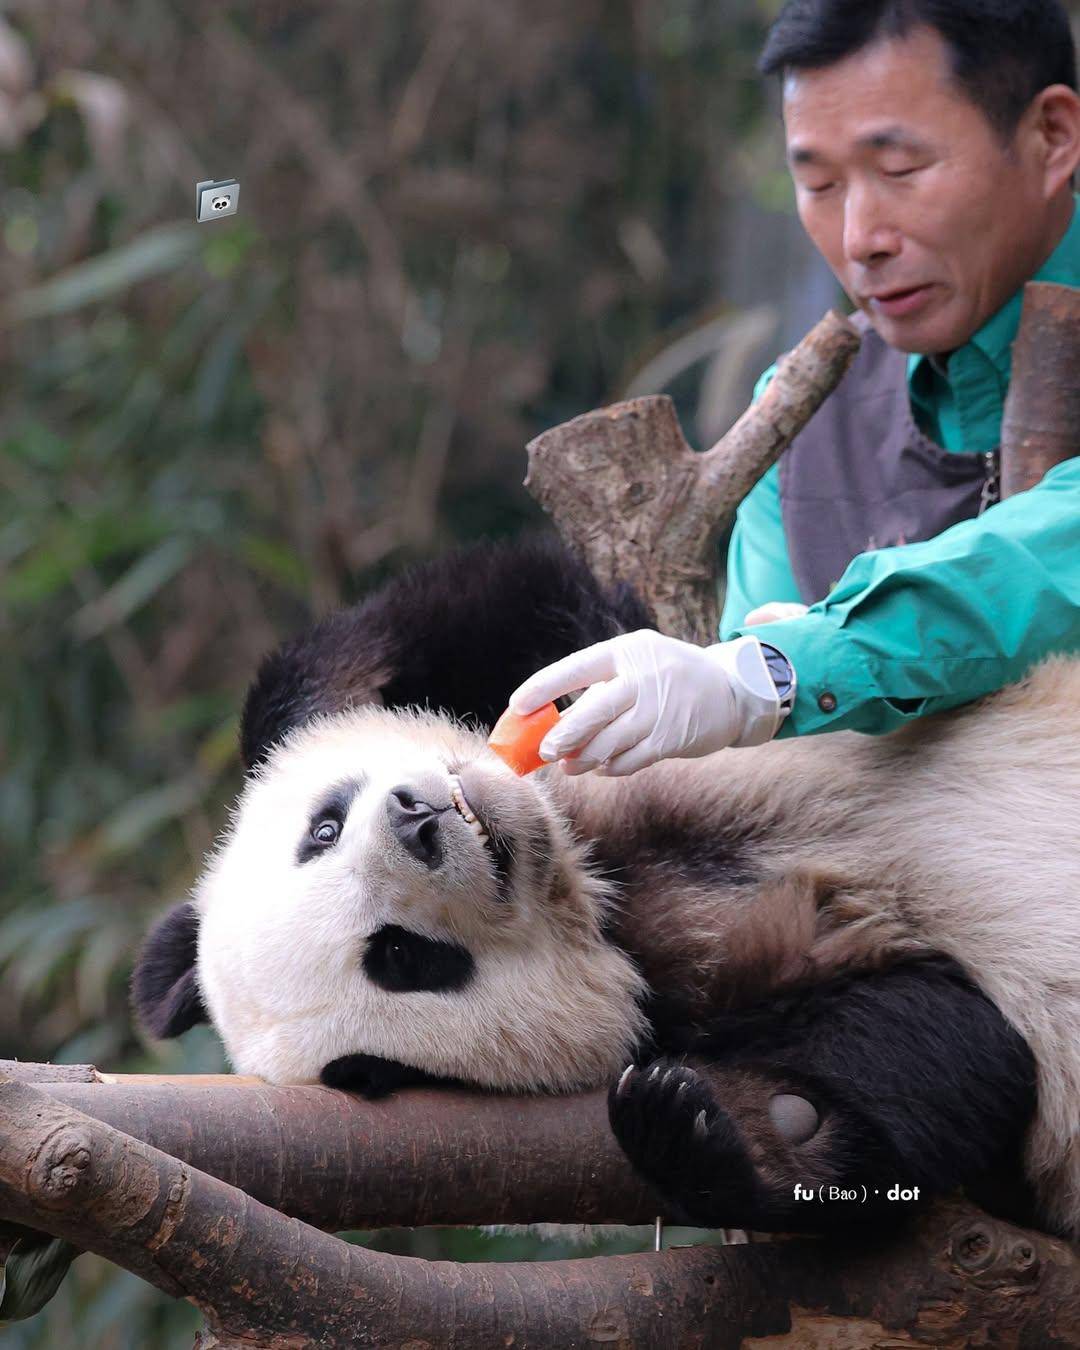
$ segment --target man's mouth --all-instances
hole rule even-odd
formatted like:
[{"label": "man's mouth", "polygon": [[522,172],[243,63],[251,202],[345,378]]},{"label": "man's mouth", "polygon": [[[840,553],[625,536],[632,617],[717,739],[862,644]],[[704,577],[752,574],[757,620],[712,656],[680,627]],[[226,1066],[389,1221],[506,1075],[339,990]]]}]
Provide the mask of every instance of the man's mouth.
[{"label": "man's mouth", "polygon": [[932,284],[925,284],[917,286],[893,290],[867,297],[867,302],[871,310],[890,317],[902,317],[912,313],[921,308],[928,298],[932,289]]}]

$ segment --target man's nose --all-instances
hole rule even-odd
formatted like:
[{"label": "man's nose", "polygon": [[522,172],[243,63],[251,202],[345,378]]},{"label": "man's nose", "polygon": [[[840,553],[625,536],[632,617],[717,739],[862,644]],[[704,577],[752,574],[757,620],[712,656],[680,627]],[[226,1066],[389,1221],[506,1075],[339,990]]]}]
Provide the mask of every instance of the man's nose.
[{"label": "man's nose", "polygon": [[886,204],[872,186],[852,185],[847,193],[844,210],[844,254],[849,261],[867,265],[883,261],[899,254],[901,244],[899,231],[889,217]]}]

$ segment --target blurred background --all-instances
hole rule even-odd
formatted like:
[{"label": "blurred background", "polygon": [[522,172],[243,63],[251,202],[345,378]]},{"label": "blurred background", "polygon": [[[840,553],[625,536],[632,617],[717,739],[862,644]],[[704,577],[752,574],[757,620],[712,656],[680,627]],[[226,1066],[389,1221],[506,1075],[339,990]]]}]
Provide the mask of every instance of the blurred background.
[{"label": "blurred background", "polygon": [[[747,404],[757,375],[841,297],[795,221],[775,95],[753,66],[776,0],[322,0],[0,0],[0,1057],[92,1063],[112,1070],[178,1072],[224,1068],[215,1037],[201,1028],[164,1047],[143,1041],[128,1016],[127,985],[135,950],[154,917],[184,897],[242,779],[236,738],[241,697],[260,657],[279,641],[409,563],[471,538],[511,534],[544,518],[523,488],[526,441],[553,424],[634,393],[670,392],[693,444],[710,446]],[[189,1346],[198,1320],[193,1311],[91,1257],[81,1257],[43,1314],[0,1330],[4,1350]],[[566,1255],[531,1238],[420,1230],[356,1236],[384,1249],[469,1260]],[[241,183],[238,214],[197,225],[194,183],[233,177]]]}]

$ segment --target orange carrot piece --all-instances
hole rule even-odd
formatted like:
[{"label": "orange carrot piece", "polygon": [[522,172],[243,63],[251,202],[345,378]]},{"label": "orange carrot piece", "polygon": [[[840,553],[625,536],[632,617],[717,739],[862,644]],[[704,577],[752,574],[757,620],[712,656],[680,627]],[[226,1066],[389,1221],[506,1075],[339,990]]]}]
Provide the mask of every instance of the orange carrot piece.
[{"label": "orange carrot piece", "polygon": [[560,714],[554,703],[549,703],[524,716],[507,711],[501,716],[490,734],[488,744],[501,759],[521,777],[548,763],[539,756],[539,746],[547,733],[558,721]]}]

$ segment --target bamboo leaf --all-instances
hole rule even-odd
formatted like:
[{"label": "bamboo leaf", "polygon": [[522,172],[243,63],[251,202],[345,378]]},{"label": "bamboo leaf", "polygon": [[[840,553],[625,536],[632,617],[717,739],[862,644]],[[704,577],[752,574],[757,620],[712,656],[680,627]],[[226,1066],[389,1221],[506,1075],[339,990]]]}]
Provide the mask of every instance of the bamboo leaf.
[{"label": "bamboo leaf", "polygon": [[185,565],[192,551],[192,540],[182,537],[173,537],[165,540],[154,550],[140,559],[100,597],[77,612],[71,622],[75,634],[82,640],[93,638],[123,622],[160,591]]},{"label": "bamboo leaf", "polygon": [[187,776],[141,793],[110,816],[95,834],[90,847],[90,856],[97,862],[118,854],[130,853],[166,823],[183,815],[200,801],[205,790],[205,781],[201,773],[192,773]]},{"label": "bamboo leaf", "polygon": [[51,943],[61,943],[68,934],[86,930],[101,919],[100,902],[91,897],[82,897],[58,904],[52,896],[44,894],[15,909],[0,922],[0,968],[32,945],[44,934]]},{"label": "bamboo leaf", "polygon": [[132,944],[133,934],[127,926],[115,923],[104,927],[90,937],[79,954],[75,967],[74,978],[76,1003],[82,1016],[89,1019],[105,1020],[108,1012],[108,990],[116,972],[128,957]]},{"label": "bamboo leaf", "polygon": [[0,1327],[34,1316],[45,1306],[57,1291],[73,1261],[80,1253],[79,1249],[66,1241],[36,1234],[32,1237],[21,1238],[16,1242],[0,1271]]},{"label": "bamboo leaf", "polygon": [[131,242],[66,270],[41,285],[24,292],[13,300],[8,310],[9,316],[16,321],[57,315],[75,310],[118,294],[143,280],[175,269],[191,258],[201,246],[197,226],[172,224],[152,228]]},{"label": "bamboo leaf", "polygon": [[233,713],[199,743],[196,752],[198,765],[210,778],[215,779],[228,767],[238,760],[239,730],[239,718]]},{"label": "bamboo leaf", "polygon": [[200,365],[193,394],[194,413],[199,423],[205,426],[211,424],[220,411],[227,396],[243,341],[250,325],[246,322],[227,324],[214,338]]},{"label": "bamboo leaf", "polygon": [[248,531],[237,540],[236,550],[253,570],[305,598],[310,594],[311,570],[307,563],[292,549],[280,541]]}]

